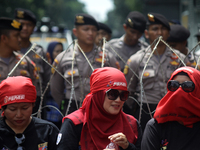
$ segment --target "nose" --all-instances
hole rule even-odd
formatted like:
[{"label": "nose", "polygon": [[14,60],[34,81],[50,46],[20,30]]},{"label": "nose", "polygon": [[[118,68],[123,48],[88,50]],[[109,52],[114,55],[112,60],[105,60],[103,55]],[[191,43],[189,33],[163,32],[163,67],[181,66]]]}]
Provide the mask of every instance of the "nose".
[{"label": "nose", "polygon": [[115,101],[120,102],[121,101],[120,98],[120,94]]},{"label": "nose", "polygon": [[158,34],[161,35],[162,35],[162,29],[158,29]]},{"label": "nose", "polygon": [[22,113],[20,109],[18,109],[16,115],[17,119],[18,118],[22,117]]}]

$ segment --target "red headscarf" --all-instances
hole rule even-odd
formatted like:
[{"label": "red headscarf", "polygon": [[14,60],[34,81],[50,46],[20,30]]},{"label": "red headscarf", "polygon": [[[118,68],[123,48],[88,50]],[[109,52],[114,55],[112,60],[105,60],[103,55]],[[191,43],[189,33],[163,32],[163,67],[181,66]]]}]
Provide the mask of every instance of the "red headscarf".
[{"label": "red headscarf", "polygon": [[15,77],[9,77],[1,82],[0,87],[0,108],[5,105],[11,104],[14,103],[26,102],[33,103],[36,101],[36,91],[35,87],[32,83],[31,79],[26,77],[21,76],[17,76]]},{"label": "red headscarf", "polygon": [[200,121],[200,112],[199,114],[200,106],[200,72],[197,70],[191,67],[182,67],[174,71],[174,72],[169,80],[169,81],[173,79],[178,73],[183,72],[187,73],[190,78],[194,83],[195,87],[194,91],[188,93],[184,91],[183,91],[182,87],[180,87],[175,91],[173,92],[168,90],[167,94],[162,98],[158,104],[154,117],[157,121],[158,123],[162,123],[170,121],[178,121],[183,122],[184,125],[188,127],[193,127],[193,123]]},{"label": "red headscarf", "polygon": [[131,116],[127,115],[121,111],[117,115],[113,115],[108,113],[104,110],[103,106],[105,95],[106,90],[111,89],[115,89],[127,91],[127,83],[125,77],[123,73],[117,69],[110,67],[101,68],[95,69],[90,78],[90,87],[91,93],[86,96],[83,103],[82,107],[78,110],[65,117],[71,119],[75,125],[83,123],[83,126],[81,136],[81,150],[92,149],[98,149],[103,150],[110,142],[108,136],[116,133],[121,132],[125,134],[129,142],[134,143],[136,142],[138,133],[137,132],[137,126],[135,118]]}]

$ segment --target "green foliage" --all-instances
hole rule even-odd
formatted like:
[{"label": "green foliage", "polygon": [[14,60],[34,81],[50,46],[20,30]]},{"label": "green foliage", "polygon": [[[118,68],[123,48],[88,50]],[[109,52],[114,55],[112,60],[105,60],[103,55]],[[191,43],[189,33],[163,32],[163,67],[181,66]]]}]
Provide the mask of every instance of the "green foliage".
[{"label": "green foliage", "polygon": [[124,33],[123,24],[124,23],[127,16],[129,12],[134,11],[138,11],[142,12],[142,1],[140,0],[113,0],[114,5],[114,9],[109,12],[107,16],[108,20],[106,22],[113,30],[113,37],[117,37],[122,35]]},{"label": "green foliage", "polygon": [[61,24],[65,25],[69,28],[71,29],[73,26],[73,22],[75,14],[84,12],[84,4],[81,3],[77,0],[0,0],[0,16],[3,17],[8,17],[13,18],[15,8],[19,8],[17,7],[28,9],[30,10],[36,15],[37,19],[37,20],[41,20],[42,17],[50,17],[53,22],[58,25]]}]

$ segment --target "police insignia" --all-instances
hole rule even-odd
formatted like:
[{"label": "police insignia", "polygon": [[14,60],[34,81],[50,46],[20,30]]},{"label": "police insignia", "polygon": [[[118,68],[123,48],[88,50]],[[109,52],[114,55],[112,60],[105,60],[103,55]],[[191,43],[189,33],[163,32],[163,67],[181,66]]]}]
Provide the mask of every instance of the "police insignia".
[{"label": "police insignia", "polygon": [[[102,58],[96,58],[96,60],[95,58],[96,62],[100,62],[101,63],[102,62]],[[105,60],[104,58],[104,62],[105,64]]]},{"label": "police insignia", "polygon": [[47,146],[48,142],[46,142],[44,143],[38,144],[38,150],[47,150],[48,147]]},{"label": "police insignia", "polygon": [[196,62],[194,61],[195,62],[191,63],[191,66],[194,67],[196,66]]},{"label": "police insignia", "polygon": [[176,60],[174,59],[178,59],[178,57],[174,52],[171,57],[171,59]]},{"label": "police insignia", "polygon": [[27,75],[27,71],[25,70],[21,70],[20,73],[20,75],[25,76]]},{"label": "police insignia", "polygon": [[148,72],[144,72],[143,76],[146,77],[147,77],[151,74]]},{"label": "police insignia", "polygon": [[20,18],[24,18],[24,11],[17,11],[17,17]]},{"label": "police insignia", "polygon": [[15,20],[13,20],[13,22],[11,24],[13,27],[19,29],[21,24],[21,23]]},{"label": "police insignia", "polygon": [[76,22],[79,23],[84,23],[83,17],[84,18],[83,16],[76,16]]},{"label": "police insignia", "polygon": [[54,59],[54,61],[57,65],[59,63],[57,59]]},{"label": "police insignia", "polygon": [[155,22],[154,16],[152,14],[148,14],[148,18],[150,20],[148,21]]},{"label": "police insignia", "polygon": [[39,55],[35,54],[33,57],[37,59],[41,58],[40,57]]},{"label": "police insignia", "polygon": [[129,18],[128,17],[128,22],[131,27],[133,27],[133,23],[131,19]]},{"label": "police insignia", "polygon": [[22,60],[20,64],[22,65],[26,65],[28,63],[24,61],[23,62]]},{"label": "police insignia", "polygon": [[35,67],[36,72],[37,71],[40,71],[40,67]]},{"label": "police insignia", "polygon": [[129,69],[128,65],[125,65],[125,67],[123,73],[126,75],[127,74]]},{"label": "police insignia", "polygon": [[75,73],[74,69],[72,73],[72,71],[68,71],[68,73],[67,74],[71,76],[72,74],[76,74]]},{"label": "police insignia", "polygon": [[117,69],[121,70],[120,69],[120,65],[118,61],[116,63]]},{"label": "police insignia", "polygon": [[62,137],[62,133],[59,133],[57,137],[56,145],[58,145],[60,142]]},{"label": "police insignia", "polygon": [[180,65],[179,64],[179,63],[175,61],[171,61],[170,64],[174,66]]},{"label": "police insignia", "polygon": [[51,57],[49,52],[46,53],[47,60],[51,65],[52,61],[51,63]]}]

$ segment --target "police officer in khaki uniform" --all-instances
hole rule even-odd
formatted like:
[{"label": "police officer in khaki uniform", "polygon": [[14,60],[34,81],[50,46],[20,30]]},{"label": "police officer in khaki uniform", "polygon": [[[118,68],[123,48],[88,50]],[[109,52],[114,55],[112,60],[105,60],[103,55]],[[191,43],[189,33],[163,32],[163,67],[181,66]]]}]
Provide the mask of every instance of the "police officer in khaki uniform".
[{"label": "police officer in khaki uniform", "polygon": [[110,40],[112,35],[112,31],[109,26],[103,23],[99,22],[98,21],[99,27],[99,31],[98,29],[97,35],[95,41],[96,45],[102,47],[103,45],[103,40],[102,40],[104,36],[107,42],[108,41]]},{"label": "police officer in khaki uniform", "polygon": [[178,24],[173,24],[169,27],[171,28],[170,33],[170,35],[168,39],[167,40],[168,44],[173,48],[178,50],[185,55],[186,55],[189,61],[187,65],[195,68],[200,69],[199,65],[197,65],[198,58],[192,51],[191,53],[187,47],[187,39],[188,39],[190,35],[190,31],[183,26]]},{"label": "police officer in khaki uniform", "polygon": [[[21,23],[15,20],[9,18],[5,18],[3,17],[1,18],[0,19],[0,82],[5,79],[6,79],[8,75],[14,67],[22,57],[22,55],[17,52],[16,51],[20,49],[20,44],[21,40],[20,35],[20,31],[22,28]],[[36,79],[36,75],[37,75],[34,69],[34,65],[36,65],[27,57],[26,56],[16,68],[12,74],[9,75],[12,76],[25,76],[31,78],[33,83],[35,83]]]},{"label": "police officer in khaki uniform", "polygon": [[[165,42],[169,36],[170,26],[167,19],[163,15],[155,13],[150,13],[146,16],[148,16],[147,28],[145,31],[145,36],[149,41],[152,46],[148,48],[140,50],[135,54],[131,56],[127,62],[128,65],[125,67],[124,72],[129,86],[130,96],[135,97],[137,94],[137,100],[139,104],[143,103],[141,120],[140,120],[142,128],[144,129],[147,122],[151,117],[149,113],[148,105],[152,113],[160,100],[166,93],[166,84],[170,77],[172,73],[181,63],[178,56],[184,61],[185,55],[176,50],[177,55],[170,50],[163,42],[159,42],[155,51],[148,63],[147,62],[150,56],[152,51],[156,44],[152,44],[160,35]],[[131,98],[129,98],[126,103],[130,108],[132,110],[131,114],[135,116],[139,120],[140,109],[139,105]],[[143,71],[146,64],[147,65],[143,74]],[[142,79],[142,86],[140,83],[140,79]],[[132,72],[134,70],[135,74]],[[143,90],[141,93],[141,89]],[[152,114],[153,117],[153,112]]]},{"label": "police officer in khaki uniform", "polygon": [[[45,87],[46,88],[48,81],[49,83],[51,73],[51,69],[49,65],[44,61],[42,60],[40,56],[41,56],[46,59],[46,55],[43,49],[40,45],[37,45],[34,50],[35,50],[37,54],[31,51],[28,55],[31,60],[35,62],[36,66],[37,74],[38,72],[36,88],[37,92],[37,98],[34,109],[33,108],[33,113],[37,112],[39,107],[41,94],[42,94],[41,91],[44,92]],[[21,8],[16,8],[15,11],[14,15],[15,19],[22,23],[22,29],[20,33],[20,36],[22,40],[21,43],[21,47],[20,52],[24,54],[29,50],[32,45],[32,44],[30,41],[30,37],[33,32],[37,21],[35,16],[31,11]],[[45,101],[43,101],[43,105],[45,105]],[[43,116],[44,120],[45,119],[44,117],[46,116]],[[40,88],[41,86],[42,88],[42,89]]]},{"label": "police officer in khaki uniform", "polygon": [[[120,64],[120,67],[123,72],[123,70],[125,65],[124,61],[126,62],[130,56],[137,52],[139,50],[147,47],[148,45],[147,43],[141,40],[140,39],[143,34],[146,27],[146,20],[144,16],[144,15],[139,12],[135,11],[133,11],[129,13],[126,19],[125,25],[124,23],[123,26],[125,33],[122,37],[110,40],[106,45],[106,49],[107,49],[114,54]],[[113,48],[117,53],[117,54],[111,49]],[[117,56],[118,53],[121,57],[121,58]]]},{"label": "police officer in khaki uniform", "polygon": [[[73,29],[73,33],[77,38],[78,45],[82,48],[81,49],[76,46],[75,48],[70,48],[70,49],[59,54],[54,60],[53,66],[57,67],[57,70],[69,81],[67,82],[55,71],[52,78],[50,85],[52,95],[55,100],[61,108],[62,111],[65,115],[66,108],[71,96],[71,92],[73,92],[71,105],[70,109],[68,113],[74,112],[77,108],[76,101],[80,104],[87,94],[90,93],[90,76],[93,71],[91,68],[91,66],[95,69],[101,67],[103,58],[104,58],[104,66],[109,66],[117,68],[119,67],[119,65],[115,58],[112,54],[106,51],[103,57],[103,52],[99,50],[95,44],[95,39],[97,32],[99,28],[98,24],[95,19],[91,16],[87,14],[77,14],[75,18],[75,28]],[[64,104],[60,105],[61,103],[66,103]],[[63,109],[63,105],[66,107]],[[74,55],[74,60],[72,59]],[[87,58],[89,62],[88,64]],[[91,64],[90,67],[89,63]]]}]

